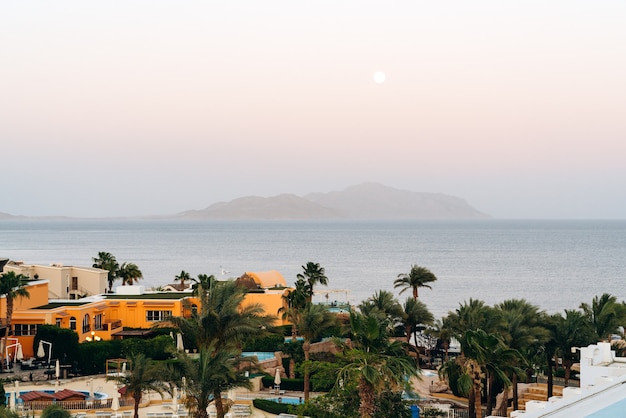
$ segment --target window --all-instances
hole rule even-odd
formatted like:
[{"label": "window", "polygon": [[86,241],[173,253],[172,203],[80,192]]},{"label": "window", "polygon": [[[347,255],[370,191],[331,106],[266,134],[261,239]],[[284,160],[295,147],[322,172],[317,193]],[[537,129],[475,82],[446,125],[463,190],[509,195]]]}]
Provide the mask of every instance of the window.
[{"label": "window", "polygon": [[14,336],[32,336],[36,335],[37,331],[37,325],[35,324],[14,324],[13,327]]},{"label": "window", "polygon": [[90,316],[87,314],[86,313],[83,320],[82,333],[86,333],[90,331],[91,330],[90,323]]},{"label": "window", "polygon": [[70,317],[70,322],[69,320],[70,325],[70,329],[76,331],[76,318],[74,317]]},{"label": "window", "polygon": [[192,304],[191,307],[192,315],[194,315],[194,316],[198,314],[198,306],[196,304]]},{"label": "window", "polygon": [[94,329],[99,330],[103,329],[102,328],[103,318],[103,314],[98,314],[94,316]]},{"label": "window", "polygon": [[150,311],[146,311],[146,320],[149,321],[161,321],[166,319],[172,316],[172,311],[166,311],[148,310]]},{"label": "window", "polygon": [[55,323],[56,323],[56,327],[60,328],[62,324],[62,322],[61,318],[56,318]]},{"label": "window", "polygon": [[74,291],[78,290],[78,277],[72,277],[71,280],[71,290],[75,290]]}]

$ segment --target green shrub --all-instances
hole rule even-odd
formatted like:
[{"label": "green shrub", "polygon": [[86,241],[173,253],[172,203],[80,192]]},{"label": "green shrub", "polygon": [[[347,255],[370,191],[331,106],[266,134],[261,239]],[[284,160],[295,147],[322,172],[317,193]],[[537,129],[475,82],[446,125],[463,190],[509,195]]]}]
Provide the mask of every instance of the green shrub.
[{"label": "green shrub", "polygon": [[71,418],[71,413],[59,405],[55,404],[51,404],[42,411],[41,418]]},{"label": "green shrub", "polygon": [[262,399],[253,399],[253,406],[258,409],[262,410],[266,412],[278,415],[282,413],[290,413],[290,405],[280,403],[268,400]]},{"label": "green shrub", "polygon": [[269,352],[280,351],[282,346],[284,343],[284,336],[281,334],[271,334],[261,338],[246,341],[242,351],[256,351]]},{"label": "green shrub", "polygon": [[[280,388],[285,390],[296,391],[304,391],[304,379],[300,378],[293,379],[287,378],[282,378]],[[262,379],[262,383],[264,387],[270,388],[274,387],[274,381],[275,377],[268,375],[264,375]]]}]

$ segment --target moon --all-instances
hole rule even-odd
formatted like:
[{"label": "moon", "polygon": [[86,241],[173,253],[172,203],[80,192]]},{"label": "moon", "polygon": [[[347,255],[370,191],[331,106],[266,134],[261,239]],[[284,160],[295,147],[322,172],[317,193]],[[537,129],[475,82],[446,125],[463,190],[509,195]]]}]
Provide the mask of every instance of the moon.
[{"label": "moon", "polygon": [[386,77],[385,73],[381,71],[376,71],[373,76],[373,80],[378,84],[381,84],[385,82]]}]

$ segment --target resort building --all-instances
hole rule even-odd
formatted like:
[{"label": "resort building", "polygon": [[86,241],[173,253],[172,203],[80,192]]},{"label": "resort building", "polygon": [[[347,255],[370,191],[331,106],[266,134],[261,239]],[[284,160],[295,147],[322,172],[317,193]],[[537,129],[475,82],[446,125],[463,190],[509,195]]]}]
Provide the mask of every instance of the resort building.
[{"label": "resort building", "polygon": [[525,411],[515,411],[511,413],[511,417],[538,418],[544,417],[559,418],[574,417],[603,418],[623,416],[626,408],[626,357],[616,357],[609,342],[602,342],[586,347],[572,349],[580,351],[580,387],[565,387],[561,396],[555,396],[545,401],[526,401]]},{"label": "resort building", "polygon": [[[189,317],[200,309],[200,300],[189,291],[149,291],[140,285],[117,286],[114,293],[105,293],[107,282],[107,270],[56,265],[52,266],[40,266],[21,263],[7,263],[3,272],[13,271],[31,278],[25,285],[30,296],[26,298],[15,298],[11,327],[11,336],[14,341],[12,351],[7,349],[0,356],[16,355],[18,342],[25,358],[35,357],[33,345],[38,325],[47,324],[70,329],[77,333],[79,342],[105,340],[146,335],[153,325],[171,316]],[[247,282],[249,291],[242,305],[260,303],[267,314],[276,316],[284,301],[283,295],[289,290],[280,272],[272,271],[259,273],[247,272],[238,280],[241,285]],[[6,298],[3,294],[0,298],[0,316],[3,320],[2,326],[6,328]],[[287,323],[277,316],[275,324],[280,325]]]}]

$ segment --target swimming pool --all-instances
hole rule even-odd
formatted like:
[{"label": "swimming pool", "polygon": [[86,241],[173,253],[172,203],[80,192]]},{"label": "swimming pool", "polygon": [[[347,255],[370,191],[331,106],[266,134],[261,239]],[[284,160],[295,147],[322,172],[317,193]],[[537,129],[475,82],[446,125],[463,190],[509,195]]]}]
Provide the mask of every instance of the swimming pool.
[{"label": "swimming pool", "polygon": [[242,356],[245,357],[252,357],[256,356],[258,360],[259,361],[263,361],[275,358],[275,353],[273,352],[242,352]]},{"label": "swimming pool", "polygon": [[277,398],[269,398],[265,399],[267,400],[279,403],[296,405],[304,403],[304,401],[302,397],[297,398],[295,397],[279,397]]}]

